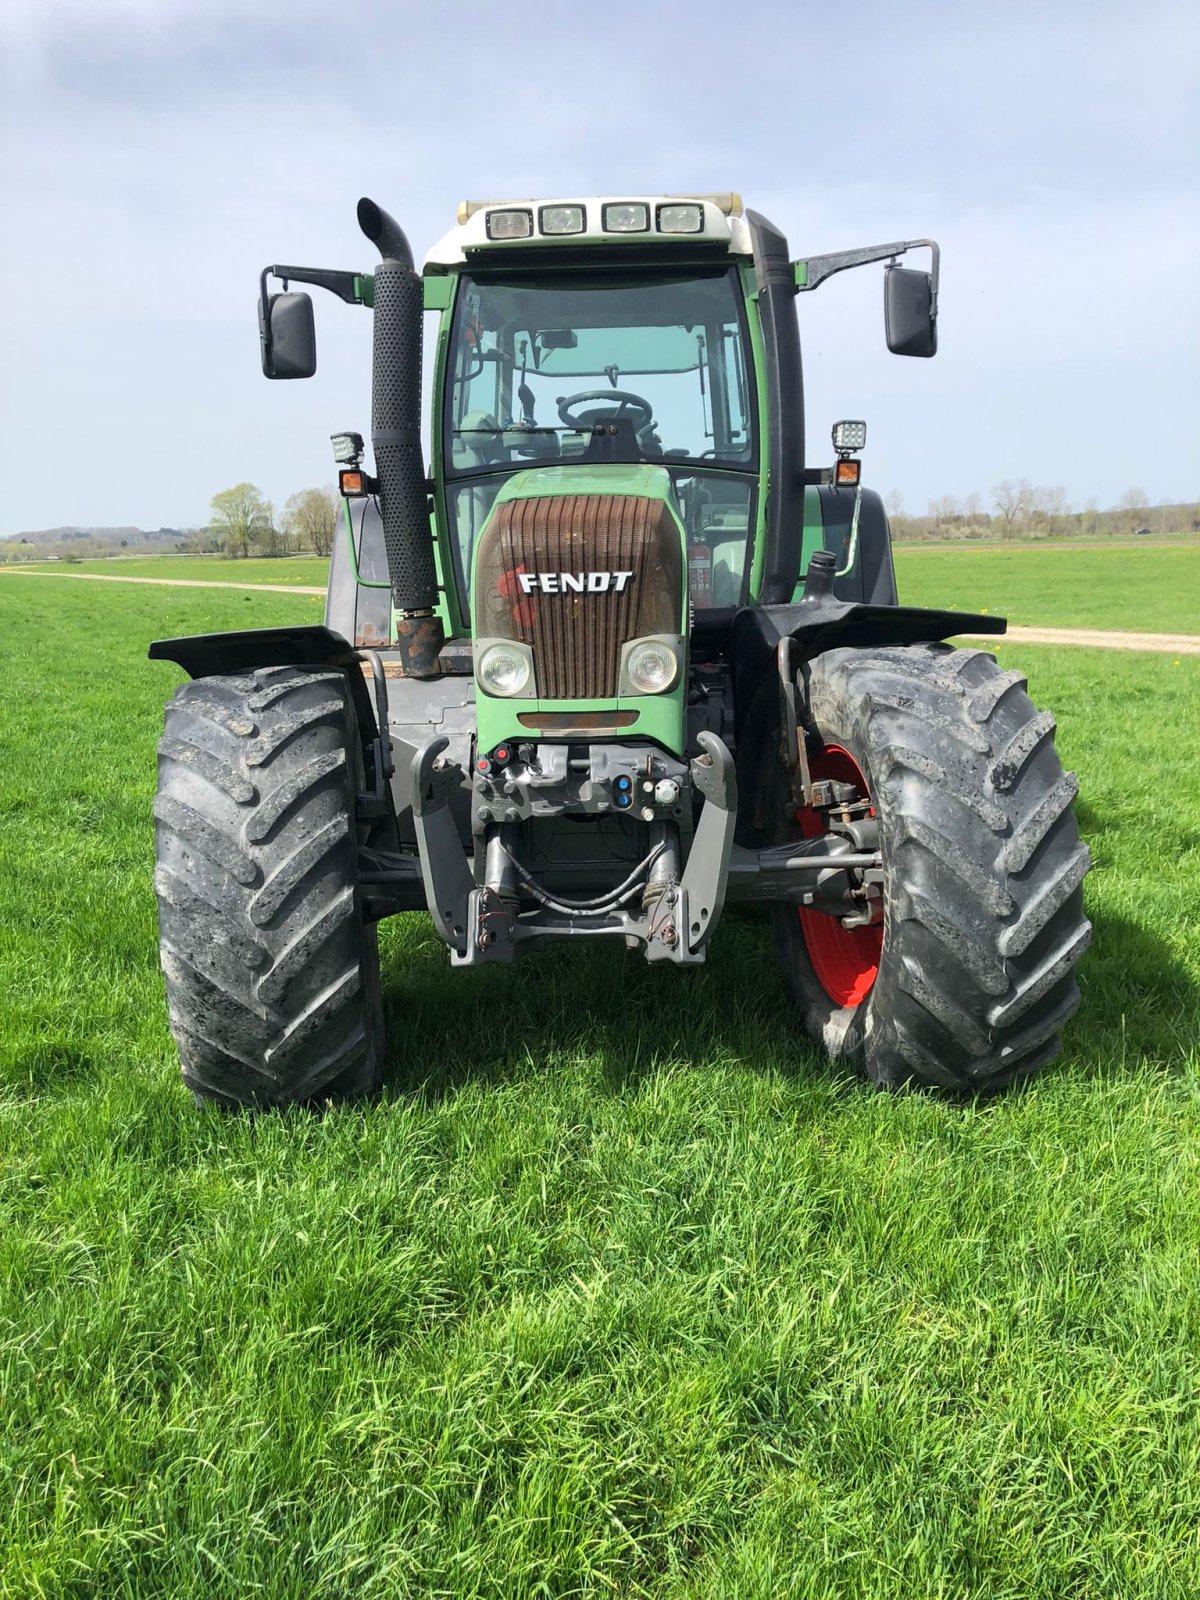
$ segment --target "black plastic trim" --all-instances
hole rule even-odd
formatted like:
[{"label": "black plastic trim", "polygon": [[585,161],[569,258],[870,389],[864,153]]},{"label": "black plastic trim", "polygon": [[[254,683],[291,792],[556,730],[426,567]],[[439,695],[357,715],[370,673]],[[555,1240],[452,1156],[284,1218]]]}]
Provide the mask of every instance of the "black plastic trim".
[{"label": "black plastic trim", "polygon": [[760,600],[767,606],[789,601],[799,580],[803,538],[804,432],[802,365],[795,301],[795,277],[785,236],[762,215],[750,209],[746,215],[753,243],[759,312],[765,351],[768,417],[758,419],[768,441],[769,481],[765,511],[765,561]]},{"label": "black plastic trim", "polygon": [[[644,267],[648,265],[688,268],[701,264],[734,265],[736,261],[724,241],[697,240],[689,244],[689,235],[669,235],[660,243],[644,234],[611,236],[613,243],[591,243],[580,245],[525,244],[520,241],[466,246],[465,253],[470,264],[506,272],[547,268]],[[633,246],[622,243],[622,237],[647,241]]]}]

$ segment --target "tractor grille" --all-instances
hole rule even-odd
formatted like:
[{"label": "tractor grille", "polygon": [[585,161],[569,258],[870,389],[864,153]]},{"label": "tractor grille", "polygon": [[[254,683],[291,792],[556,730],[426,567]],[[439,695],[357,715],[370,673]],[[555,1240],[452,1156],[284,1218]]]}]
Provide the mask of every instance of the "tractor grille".
[{"label": "tractor grille", "polygon": [[[532,646],[539,697],[543,699],[613,699],[618,693],[621,646],[628,640],[649,634],[681,633],[682,555],[679,529],[661,499],[619,495],[565,495],[511,500],[497,505],[482,536],[476,570],[476,633],[511,638]],[[610,574],[609,586],[603,590],[541,592],[547,574],[562,588],[562,573],[589,582],[588,575]],[[521,575],[539,575],[539,588],[528,595],[518,581]],[[615,574],[633,573],[618,590]]]}]

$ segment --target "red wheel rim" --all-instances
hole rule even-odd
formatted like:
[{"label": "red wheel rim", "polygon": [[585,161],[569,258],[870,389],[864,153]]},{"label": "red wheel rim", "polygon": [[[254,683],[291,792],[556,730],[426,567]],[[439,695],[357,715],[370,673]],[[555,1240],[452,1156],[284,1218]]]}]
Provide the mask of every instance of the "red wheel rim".
[{"label": "red wheel rim", "polygon": [[[802,906],[799,910],[800,925],[810,963],[817,978],[829,998],[840,1007],[858,1007],[867,998],[876,980],[881,958],[884,932],[882,925],[844,929],[837,917]],[[857,762],[843,747],[831,744],[809,759],[812,778],[854,784],[861,798],[870,798],[870,789]],[[796,813],[803,837],[817,837],[827,831],[819,812],[806,806]]]}]

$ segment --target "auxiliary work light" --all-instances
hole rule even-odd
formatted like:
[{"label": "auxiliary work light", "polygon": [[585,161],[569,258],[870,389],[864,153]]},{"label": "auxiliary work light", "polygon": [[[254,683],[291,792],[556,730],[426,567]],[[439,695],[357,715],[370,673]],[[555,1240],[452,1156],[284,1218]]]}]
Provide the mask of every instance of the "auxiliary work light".
[{"label": "auxiliary work light", "polygon": [[611,203],[603,206],[602,219],[604,231],[616,233],[632,233],[649,231],[649,207],[645,202],[637,203]]},{"label": "auxiliary work light", "polygon": [[365,449],[362,434],[348,431],[331,435],[331,440],[335,462],[341,465],[359,466]]},{"label": "auxiliary work light", "polygon": [[533,235],[533,218],[531,210],[525,209],[490,210],[486,217],[486,229],[489,240],[500,241],[527,238]]},{"label": "auxiliary work light", "polygon": [[842,420],[834,424],[832,431],[832,440],[834,448],[839,452],[850,452],[862,450],[866,442],[866,422],[859,420]]},{"label": "auxiliary work light", "polygon": [[538,218],[540,232],[546,236],[557,236],[579,234],[585,232],[585,208],[581,205],[554,205],[540,207]]},{"label": "auxiliary work light", "polygon": [[701,204],[681,204],[674,203],[658,205],[656,213],[656,225],[659,232],[670,234],[700,233],[704,227],[704,210]]}]

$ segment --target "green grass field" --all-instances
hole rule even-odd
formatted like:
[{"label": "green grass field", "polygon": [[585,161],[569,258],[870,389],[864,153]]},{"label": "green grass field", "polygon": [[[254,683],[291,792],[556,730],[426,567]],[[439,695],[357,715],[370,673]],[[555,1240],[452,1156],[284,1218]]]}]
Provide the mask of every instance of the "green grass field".
[{"label": "green grass field", "polygon": [[1200,545],[1144,544],[1126,548],[1100,549],[1045,545],[1008,548],[977,548],[959,545],[899,546],[895,552],[898,592],[902,603],[1001,613],[1015,624],[1163,632],[1200,633]]},{"label": "green grass field", "polygon": [[1058,715],[1063,758],[1081,772],[1081,819],[1097,860],[1086,894],[1096,933],[1064,1059],[1027,1091],[985,1108],[879,1095],[846,1080],[799,1042],[761,923],[729,915],[704,970],[664,974],[611,949],[555,950],[518,968],[454,973],[428,923],[407,917],[384,928],[391,1057],[384,1099],[314,1115],[231,1117],[195,1108],[179,1082],[157,967],[150,810],[162,703],[180,674],[142,659],[151,636],[310,619],[315,598],[105,586],[0,579],[4,696],[0,815],[0,1593],[11,1600],[239,1596],[300,1600],[427,1596],[935,1600],[1188,1600],[1200,1590],[1200,986],[1200,660],[1000,646]]},{"label": "green grass field", "polygon": [[[904,603],[1006,614],[1013,623],[1167,632],[1200,632],[1200,544],[1155,543],[1116,548],[1089,548],[1070,545],[1017,545],[1001,548],[952,545],[903,545],[896,549],[897,582]],[[65,569],[76,573],[202,579],[219,582],[323,586],[328,563],[313,556],[271,560],[228,561],[209,557],[155,556],[81,562]],[[63,571],[59,564],[41,564],[36,570]]]}]

